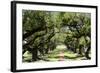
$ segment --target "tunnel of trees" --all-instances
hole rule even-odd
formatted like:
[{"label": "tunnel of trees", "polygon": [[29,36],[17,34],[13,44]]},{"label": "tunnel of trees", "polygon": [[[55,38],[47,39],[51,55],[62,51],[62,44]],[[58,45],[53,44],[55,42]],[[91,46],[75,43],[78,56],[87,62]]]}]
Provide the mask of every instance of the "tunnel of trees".
[{"label": "tunnel of trees", "polygon": [[[23,60],[25,63],[25,56],[24,56],[27,51],[30,55],[31,53],[31,58],[26,61],[31,62],[42,60],[45,61],[49,61],[48,56],[49,55],[55,50],[56,50],[58,45],[62,45],[62,44],[66,46],[66,48],[62,50],[64,50],[67,54],[67,51],[69,51],[73,53],[73,54],[77,54],[76,58],[79,57],[85,57],[85,59],[91,59],[91,14],[89,13],[70,12],[61,12],[43,11],[39,11],[27,10],[23,10],[22,13],[22,27],[23,34],[22,32],[23,38],[22,42],[23,44],[23,53],[22,51],[23,56]],[[74,58],[73,56],[72,59]],[[28,57],[28,54],[27,55]],[[66,59],[67,61],[67,58]]]}]

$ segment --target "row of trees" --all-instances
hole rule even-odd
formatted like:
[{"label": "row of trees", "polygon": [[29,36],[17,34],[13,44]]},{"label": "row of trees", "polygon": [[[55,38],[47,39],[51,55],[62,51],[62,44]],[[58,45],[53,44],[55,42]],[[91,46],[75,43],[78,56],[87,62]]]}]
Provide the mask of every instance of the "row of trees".
[{"label": "row of trees", "polygon": [[[90,46],[91,32],[90,34],[91,30],[90,26],[91,24],[91,17],[89,13],[83,13],[67,12],[58,12],[42,11],[37,11],[27,10],[23,10],[23,16],[22,14],[23,20],[23,54],[27,51],[31,52],[32,54],[32,61],[37,61],[39,59],[44,59],[39,56],[42,56],[48,53],[52,50],[55,49],[58,42],[57,41],[61,40],[68,48],[70,50],[72,49],[73,52],[78,53],[81,55],[83,55],[83,50],[81,49],[84,49],[84,54],[88,60],[89,58],[90,60],[89,54],[91,46],[90,48]],[[62,33],[62,38],[58,39],[56,34],[60,34],[58,33]]]},{"label": "row of trees", "polygon": [[65,43],[69,49],[71,49],[73,52],[78,53],[81,55],[83,55],[88,59],[90,59],[89,52],[90,54],[91,44],[91,21],[90,14],[80,13],[72,13],[74,14],[71,13],[66,16],[70,15],[69,18],[67,17],[64,18],[63,21],[64,26],[68,28],[70,31],[69,35],[67,35],[65,42]]}]

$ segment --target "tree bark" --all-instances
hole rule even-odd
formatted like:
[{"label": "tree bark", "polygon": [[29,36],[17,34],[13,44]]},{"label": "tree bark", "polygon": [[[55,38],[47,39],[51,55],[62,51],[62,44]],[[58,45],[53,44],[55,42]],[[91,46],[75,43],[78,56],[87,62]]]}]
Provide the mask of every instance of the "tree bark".
[{"label": "tree bark", "polygon": [[91,47],[89,46],[85,54],[85,55],[87,59],[91,59],[91,57],[89,57],[89,52]]},{"label": "tree bark", "polygon": [[45,54],[48,54],[49,48],[46,48],[45,50]]},{"label": "tree bark", "polygon": [[82,55],[82,48],[83,48],[81,44],[79,47],[79,54]]},{"label": "tree bark", "polygon": [[28,33],[23,34],[23,40],[28,37],[32,35],[36,32],[41,31],[47,29],[44,27],[45,28],[41,27],[40,27],[36,29],[33,29],[33,30],[26,32]]},{"label": "tree bark", "polygon": [[36,39],[37,38],[42,36],[46,34],[45,32],[42,34],[38,34],[33,37],[32,40],[31,40],[27,43],[23,45],[23,48],[27,47],[29,45],[33,44]]},{"label": "tree bark", "polygon": [[32,51],[32,61],[37,61],[38,59],[38,52],[36,48],[33,48]]}]

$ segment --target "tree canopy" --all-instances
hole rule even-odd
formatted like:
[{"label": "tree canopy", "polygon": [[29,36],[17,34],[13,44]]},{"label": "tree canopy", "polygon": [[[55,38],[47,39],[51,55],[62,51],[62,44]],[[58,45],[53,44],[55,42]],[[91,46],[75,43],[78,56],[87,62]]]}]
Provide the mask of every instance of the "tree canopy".
[{"label": "tree canopy", "polygon": [[[23,54],[27,51],[31,52],[32,54],[32,61],[38,61],[36,60],[40,59],[39,54],[39,52],[42,56],[48,53],[49,53],[50,50],[54,50],[58,44],[65,44],[69,50],[73,51],[75,53],[79,53],[81,55],[86,55],[84,56],[88,59],[90,59],[89,52],[90,52],[91,36],[91,14],[89,13],[70,12],[63,12],[47,11],[41,11],[27,10],[23,10],[22,15],[22,21],[23,27],[22,32],[23,30]],[[84,48],[84,52],[83,50]]]}]

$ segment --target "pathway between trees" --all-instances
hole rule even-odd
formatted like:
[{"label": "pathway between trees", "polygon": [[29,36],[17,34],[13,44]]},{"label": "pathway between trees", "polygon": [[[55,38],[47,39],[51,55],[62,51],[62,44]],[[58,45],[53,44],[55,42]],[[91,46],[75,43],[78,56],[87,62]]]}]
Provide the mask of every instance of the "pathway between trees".
[{"label": "pathway between trees", "polygon": [[[57,45],[56,49],[55,49],[49,53],[44,55],[43,57],[42,55],[42,59],[35,62],[44,62],[49,61],[47,62],[51,61],[49,62],[56,61],[64,61],[77,60],[81,60],[85,58],[81,56],[80,56],[76,53],[74,53],[68,50],[66,46],[64,44],[58,45]],[[27,51],[24,55],[25,59],[24,57],[24,60],[29,61],[30,61],[32,57],[31,53],[30,53]]]}]

